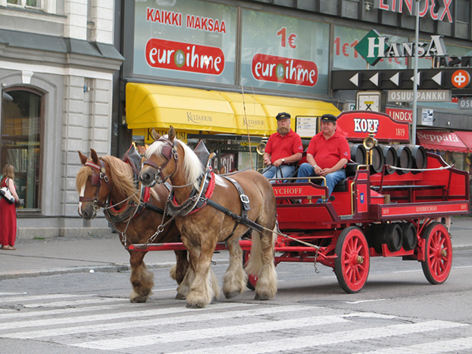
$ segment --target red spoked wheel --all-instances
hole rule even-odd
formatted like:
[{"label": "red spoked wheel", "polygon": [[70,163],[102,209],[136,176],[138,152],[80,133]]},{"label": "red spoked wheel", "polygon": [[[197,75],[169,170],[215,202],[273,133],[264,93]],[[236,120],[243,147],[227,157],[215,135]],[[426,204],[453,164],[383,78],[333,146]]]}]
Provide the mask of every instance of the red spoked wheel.
[{"label": "red spoked wheel", "polygon": [[[247,288],[254,291],[255,289],[258,278],[256,276],[249,274],[248,273]],[[243,251],[243,265],[244,267],[247,263],[250,257],[250,251]]]},{"label": "red spoked wheel", "polygon": [[425,261],[421,261],[424,274],[429,282],[434,285],[444,283],[449,276],[452,265],[453,254],[452,249],[452,244],[449,233],[444,224],[435,222],[426,227],[422,236],[425,241]]},{"label": "red spoked wheel", "polygon": [[353,226],[347,228],[342,231],[337,241],[335,250],[337,257],[335,260],[335,273],[339,284],[344,291],[348,293],[355,293],[360,291],[366,283],[368,277],[370,266],[370,259],[368,243],[363,233],[358,227]]}]

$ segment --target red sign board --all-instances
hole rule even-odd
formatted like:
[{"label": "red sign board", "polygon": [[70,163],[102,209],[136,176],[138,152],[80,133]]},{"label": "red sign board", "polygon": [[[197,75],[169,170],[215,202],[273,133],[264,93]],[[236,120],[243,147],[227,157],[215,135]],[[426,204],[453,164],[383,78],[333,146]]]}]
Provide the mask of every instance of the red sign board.
[{"label": "red sign board", "polygon": [[394,120],[399,122],[403,122],[412,123],[413,121],[413,110],[401,109],[386,108],[386,114],[387,114]]},{"label": "red sign board", "polygon": [[252,71],[253,77],[257,80],[276,82],[306,86],[315,86],[318,80],[318,69],[315,63],[310,61],[262,54],[257,54],[253,57],[252,66]]},{"label": "red sign board", "polygon": [[468,148],[457,135],[453,132],[445,132],[426,130],[418,130],[417,135],[419,142],[422,145],[427,149],[438,150],[452,151],[463,152],[467,152]]},{"label": "red sign board", "polygon": [[224,71],[225,62],[224,53],[220,48],[166,40],[151,38],[146,45],[146,61],[149,66],[157,68],[208,74],[219,75]]},{"label": "red sign board", "polygon": [[409,124],[405,122],[399,122],[395,121],[389,116],[387,114],[369,111],[347,111],[342,113],[338,116],[337,125],[337,130],[341,135],[345,136],[348,141],[362,141],[368,136],[370,132],[373,132],[375,138],[380,142],[409,142]]}]

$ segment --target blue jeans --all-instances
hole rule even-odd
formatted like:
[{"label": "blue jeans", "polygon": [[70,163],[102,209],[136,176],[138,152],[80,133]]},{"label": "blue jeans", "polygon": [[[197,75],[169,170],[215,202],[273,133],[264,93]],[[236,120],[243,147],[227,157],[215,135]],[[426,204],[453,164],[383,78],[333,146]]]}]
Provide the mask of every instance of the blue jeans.
[{"label": "blue jeans", "polygon": [[[266,170],[263,174],[266,178],[270,179],[271,178],[278,178],[293,177],[293,176],[295,172],[296,168],[295,166],[287,165],[282,165],[279,167],[272,166]],[[272,183],[278,182],[273,180],[271,182]]]},{"label": "blue jeans", "polygon": [[[346,178],[346,173],[344,169],[341,169],[337,171],[329,174],[325,176],[328,189],[328,198],[330,197],[333,190],[337,183]],[[304,177],[317,176],[315,172],[313,167],[308,163],[303,163],[300,167],[298,173],[298,177]],[[308,182],[308,180],[299,180],[296,182]],[[322,184],[324,186],[324,180]]]}]

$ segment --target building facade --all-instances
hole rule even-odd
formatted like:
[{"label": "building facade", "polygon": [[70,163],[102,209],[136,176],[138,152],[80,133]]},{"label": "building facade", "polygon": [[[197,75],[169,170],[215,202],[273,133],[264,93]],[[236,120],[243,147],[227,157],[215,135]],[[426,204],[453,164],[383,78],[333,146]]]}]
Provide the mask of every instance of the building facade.
[{"label": "building facade", "polygon": [[[25,206],[18,209],[19,238],[77,235],[85,224],[77,214],[78,196],[75,187],[75,177],[80,165],[78,149],[88,155],[90,148],[94,148],[100,156],[110,154],[112,139],[113,74],[120,68],[123,58],[114,45],[115,3],[111,0],[0,0],[0,56],[1,114],[0,163],[2,167],[7,163],[14,165],[16,171],[15,180],[20,198],[25,199]],[[84,226],[93,226],[95,231],[110,230],[102,218]]]},{"label": "building facade", "polygon": [[[414,43],[416,23],[415,0],[307,0],[303,1],[289,0],[231,1],[223,0],[172,0],[123,2],[122,52],[126,60],[122,68],[120,99],[123,122],[121,153],[134,140],[149,144],[151,127],[164,133],[172,123],[183,139],[206,138],[217,152],[222,150],[234,160],[237,168],[250,167],[246,143],[236,140],[249,134],[256,138],[274,132],[273,118],[278,111],[288,111],[294,118],[291,127],[307,140],[317,131],[316,118],[325,113],[334,113],[351,109],[373,109],[391,114],[395,119],[408,120],[412,117],[412,102],[389,99],[388,91],[379,83],[398,72],[404,76],[396,88],[412,90],[413,84],[407,74],[413,70],[414,62],[412,55],[395,55],[402,43]],[[466,58],[472,57],[471,16],[470,2],[465,0],[423,1],[419,2],[419,40],[425,52],[434,37],[442,47],[433,47],[418,59],[418,69],[447,70],[441,77],[450,77],[452,70],[463,69],[468,75],[472,61]],[[457,100],[472,93],[468,85],[450,90],[448,101],[418,101],[417,111],[418,143],[423,143],[459,168],[468,169],[470,147],[461,140],[461,148],[436,142],[456,139],[455,130],[472,131],[471,111],[460,109]],[[387,38],[389,45],[394,44],[384,58],[374,65],[361,56],[359,44],[371,30]],[[354,85],[350,77],[363,72],[362,81],[370,85]],[[232,134],[221,144],[216,143],[217,135]],[[346,84],[339,84],[335,75],[344,72]],[[441,91],[441,85],[430,86],[429,91]]]}]

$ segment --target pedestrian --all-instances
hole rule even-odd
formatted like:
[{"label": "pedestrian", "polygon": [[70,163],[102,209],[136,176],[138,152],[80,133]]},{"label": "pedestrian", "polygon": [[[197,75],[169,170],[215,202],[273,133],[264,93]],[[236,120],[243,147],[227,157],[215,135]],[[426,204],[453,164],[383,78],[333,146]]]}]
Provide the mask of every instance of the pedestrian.
[{"label": "pedestrian", "polygon": [[[307,150],[307,162],[302,164],[298,172],[298,177],[320,176],[325,177],[329,193],[328,198],[331,194],[336,184],[340,181],[346,178],[345,167],[350,158],[350,148],[345,137],[336,131],[336,124],[337,118],[331,114],[324,114],[321,118],[321,132],[312,137]],[[299,180],[296,182],[308,182],[308,180]]]},{"label": "pedestrian", "polygon": [[[3,250],[15,250],[14,246],[16,238],[17,230],[16,205],[8,203],[4,198],[0,198],[0,242]],[[0,187],[8,187],[16,202],[19,201],[14,181],[14,168],[11,164],[6,164],[3,170],[3,176],[1,180]]]},{"label": "pedestrian", "polygon": [[[291,120],[290,113],[282,112],[277,114],[277,132],[270,136],[265,149],[263,159],[265,165],[269,166],[263,174],[267,179],[274,178],[292,177],[295,174],[298,161],[302,158],[303,148],[302,142],[300,136],[290,128]],[[271,181],[273,184],[275,181]]]}]

